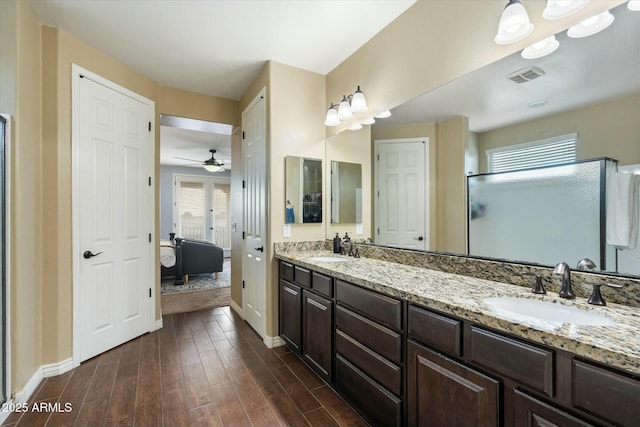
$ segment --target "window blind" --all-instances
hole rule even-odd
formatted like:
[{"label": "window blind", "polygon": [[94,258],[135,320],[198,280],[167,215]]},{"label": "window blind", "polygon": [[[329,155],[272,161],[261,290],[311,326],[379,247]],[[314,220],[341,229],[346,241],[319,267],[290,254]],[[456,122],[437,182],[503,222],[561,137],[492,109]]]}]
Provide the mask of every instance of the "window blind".
[{"label": "window blind", "polygon": [[510,146],[492,150],[487,150],[488,169],[489,173],[510,171],[555,165],[572,162],[576,161],[576,147],[577,133],[549,139]]}]

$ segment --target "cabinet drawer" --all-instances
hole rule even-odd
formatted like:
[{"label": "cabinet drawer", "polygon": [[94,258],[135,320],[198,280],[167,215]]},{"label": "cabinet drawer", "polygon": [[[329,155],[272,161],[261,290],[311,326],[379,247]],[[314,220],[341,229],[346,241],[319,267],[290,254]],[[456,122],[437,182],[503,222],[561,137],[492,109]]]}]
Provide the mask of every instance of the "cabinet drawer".
[{"label": "cabinet drawer", "polygon": [[294,280],[294,265],[289,263],[282,261],[280,263],[280,278],[291,282]]},{"label": "cabinet drawer", "polygon": [[470,326],[470,338],[469,359],[472,363],[486,368],[515,380],[520,383],[553,397],[554,369],[554,356],[553,352],[475,327]]},{"label": "cabinet drawer", "polygon": [[402,401],[398,398],[373,381],[361,371],[339,355],[336,355],[336,387],[339,393],[353,406],[370,421],[372,425],[379,426],[396,426],[398,427],[402,425]]},{"label": "cabinet drawer", "polygon": [[525,394],[518,390],[514,390],[514,426],[551,426],[574,427],[591,427],[591,424],[582,421],[565,412]]},{"label": "cabinet drawer", "polygon": [[336,280],[336,297],[337,301],[342,303],[357,312],[377,322],[397,331],[402,331],[402,302],[393,298],[382,295],[375,292],[363,289],[356,286],[340,280]]},{"label": "cabinet drawer", "polygon": [[400,364],[402,360],[402,336],[397,333],[339,305],[336,310],[336,328],[341,330],[358,341],[396,364]]},{"label": "cabinet drawer", "polygon": [[333,298],[333,279],[330,277],[313,271],[312,276],[312,288],[317,292],[329,298]]},{"label": "cabinet drawer", "polygon": [[294,266],[294,282],[299,285],[307,288],[311,288],[311,270],[298,266]]},{"label": "cabinet drawer", "polygon": [[572,360],[572,367],[573,386],[572,393],[572,405],[587,412],[618,424],[626,426],[640,426],[640,382],[626,376],[577,360]]},{"label": "cabinet drawer", "polygon": [[437,349],[452,355],[461,356],[462,322],[414,306],[410,306],[408,316],[408,329],[409,337],[429,345]]},{"label": "cabinet drawer", "polygon": [[340,330],[336,330],[336,351],[365,373],[397,395],[402,395],[402,369],[398,366],[390,362],[372,351]]}]

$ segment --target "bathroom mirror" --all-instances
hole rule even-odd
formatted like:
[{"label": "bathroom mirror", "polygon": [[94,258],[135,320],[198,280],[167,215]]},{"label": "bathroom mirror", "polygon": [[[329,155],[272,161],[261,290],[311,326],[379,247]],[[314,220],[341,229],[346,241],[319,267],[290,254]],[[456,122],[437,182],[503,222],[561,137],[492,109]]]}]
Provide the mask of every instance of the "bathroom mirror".
[{"label": "bathroom mirror", "polygon": [[[570,39],[565,32],[555,35],[561,46],[554,53],[542,58],[530,60],[523,59],[519,52],[471,73],[393,109],[392,116],[373,125],[372,132],[378,127],[406,131],[395,135],[390,135],[388,139],[431,136],[422,134],[411,135],[406,130],[417,123],[429,123],[433,133],[433,142],[438,143],[438,128],[441,123],[455,117],[468,117],[468,135],[467,158],[448,159],[439,158],[435,160],[438,171],[450,170],[451,162],[455,162],[461,173],[487,173],[486,149],[534,141],[574,132],[578,133],[576,155],[578,161],[602,157],[617,159],[620,166],[640,164],[640,12],[630,11],[625,3],[611,10],[615,18],[613,24],[602,32],[586,38]],[[535,66],[544,72],[540,77],[518,84],[506,77],[515,72]],[[441,199],[431,199],[435,204],[447,197],[447,186],[455,185],[459,194],[463,194],[465,181],[462,176],[455,183],[445,181],[440,174],[436,183]],[[440,210],[441,215],[434,215],[430,221],[438,233],[442,228],[442,221],[452,220]],[[448,251],[438,246],[452,239],[447,235],[438,234],[438,245],[430,249],[438,251]],[[607,265],[607,270],[624,275],[640,275],[637,271],[623,271]],[[469,162],[469,154],[476,149],[477,156],[475,162]],[[509,261],[532,262],[524,256]],[[464,230],[467,224],[461,219],[457,230]],[[629,251],[619,251],[618,258],[629,255]],[[461,210],[466,208],[461,196],[458,202]],[[557,205],[549,208],[561,211],[564,207]],[[558,259],[573,264],[578,260]],[[463,249],[466,243],[463,236],[460,245]],[[639,251],[635,255],[636,263],[640,255]]]},{"label": "bathroom mirror", "polygon": [[331,223],[340,223],[344,224],[353,223],[362,223],[362,167],[360,164],[336,161],[331,161]]},{"label": "bathroom mirror", "polygon": [[322,223],[322,193],[323,189],[322,172],[322,160],[295,156],[286,156],[285,159],[285,223],[290,224],[313,223]]}]

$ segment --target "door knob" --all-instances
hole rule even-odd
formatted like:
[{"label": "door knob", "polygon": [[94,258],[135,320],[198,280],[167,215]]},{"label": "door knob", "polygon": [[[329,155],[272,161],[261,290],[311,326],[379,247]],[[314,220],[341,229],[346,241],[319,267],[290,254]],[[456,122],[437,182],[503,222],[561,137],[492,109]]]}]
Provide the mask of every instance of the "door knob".
[{"label": "door knob", "polygon": [[101,254],[103,252],[99,252],[95,254],[94,254],[90,251],[85,251],[83,254],[83,258],[88,259],[89,259],[96,256]]},{"label": "door knob", "polygon": [[414,238],[419,241],[423,241],[424,239],[424,237],[422,236],[418,236],[420,237]]},{"label": "door knob", "polygon": [[262,246],[254,249],[257,251],[263,252],[264,250],[264,246]]}]

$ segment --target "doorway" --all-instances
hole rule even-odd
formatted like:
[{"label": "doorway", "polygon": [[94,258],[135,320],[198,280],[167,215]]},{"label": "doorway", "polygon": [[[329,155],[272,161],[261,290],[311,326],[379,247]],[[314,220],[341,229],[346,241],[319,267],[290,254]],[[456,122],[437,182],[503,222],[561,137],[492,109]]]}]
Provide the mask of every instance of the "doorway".
[{"label": "doorway", "polygon": [[222,177],[210,177],[194,175],[174,174],[174,231],[177,236],[189,239],[206,240],[222,248],[225,252],[225,257],[229,257],[231,249],[230,228],[230,179]]},{"label": "doorway", "polygon": [[378,140],[374,141],[374,164],[375,200],[374,204],[375,218],[374,240],[378,244],[394,247],[429,250],[429,187],[428,183],[429,171],[429,138]]}]

